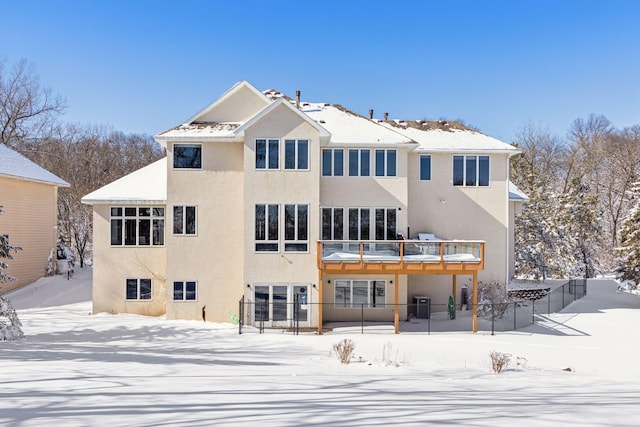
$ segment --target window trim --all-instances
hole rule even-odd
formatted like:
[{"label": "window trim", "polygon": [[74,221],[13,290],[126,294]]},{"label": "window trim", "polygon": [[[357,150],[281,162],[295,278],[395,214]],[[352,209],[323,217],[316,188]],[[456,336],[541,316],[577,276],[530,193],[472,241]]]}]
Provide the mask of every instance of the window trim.
[{"label": "window trim", "polygon": [[[153,300],[153,282],[151,278],[125,278],[125,301],[139,301],[148,302]],[[136,298],[129,298],[128,295],[129,282],[134,280],[136,283]],[[141,289],[142,281],[149,281],[149,289],[148,298],[143,298]]]},{"label": "window trim", "polygon": [[[263,137],[259,138],[254,138],[254,170],[259,171],[271,171],[283,169],[281,167],[280,155],[281,147],[280,139],[272,137]],[[265,145],[265,167],[258,167],[258,141],[264,141]],[[277,167],[270,167],[271,157],[269,147],[272,142],[277,143],[277,151],[276,155]]]},{"label": "window trim", "polygon": [[[396,178],[398,175],[397,171],[398,161],[398,156],[397,149],[384,149],[380,148],[378,149],[374,149],[374,176],[377,178]],[[390,169],[389,165],[391,164],[390,159],[392,153],[393,155],[393,174],[390,173],[389,169]],[[380,175],[378,172],[380,161],[379,154],[381,154],[382,170]]]},{"label": "window trim", "polygon": [[[280,253],[280,205],[273,203],[256,203],[254,210],[254,253]],[[264,206],[264,239],[258,239],[258,206]],[[275,223],[276,227],[275,234],[276,238],[271,240],[270,236],[271,234],[269,229],[272,213],[271,208],[276,207],[276,218]],[[275,245],[275,249],[270,250],[266,249],[258,249],[258,245]]]},{"label": "window trim", "polygon": [[[452,155],[452,185],[458,187],[490,187],[491,181],[490,177],[491,173],[491,156],[487,155],[473,154],[467,155]],[[462,172],[461,183],[457,183],[456,176],[456,161],[461,162]],[[472,184],[468,184],[468,174],[471,164],[474,168],[474,180]],[[487,168],[485,177],[480,175],[480,166],[482,161],[486,161]],[[483,180],[486,179],[486,184],[480,184],[485,181]]]},{"label": "window trim", "polygon": [[[283,170],[288,171],[309,171],[310,151],[310,139],[304,139],[288,138],[284,140],[284,151]],[[289,143],[293,143],[294,147],[293,159],[294,163],[294,168],[287,168],[287,146]],[[300,145],[302,142],[306,143],[306,168],[299,168],[300,160]]]},{"label": "window trim", "polygon": [[[323,148],[322,151],[322,156],[321,177],[345,177],[345,148]],[[338,155],[339,152],[341,156],[341,169],[340,173],[337,173],[336,159]],[[325,153],[329,153],[329,160],[330,164],[328,165],[329,169],[328,174],[325,174],[326,158]]]},{"label": "window trim", "polygon": [[[334,294],[334,299],[333,308],[338,309],[371,309],[375,310],[388,308],[386,307],[390,304],[387,301],[387,286],[388,280],[372,279],[335,279],[333,288]],[[354,303],[354,282],[367,282],[367,302],[363,307],[362,303]],[[339,304],[336,299],[339,293],[335,291],[339,284],[343,284],[348,282],[349,294],[348,296],[349,300],[347,306],[346,297],[344,302]],[[376,297],[384,297],[383,303],[379,303],[375,301]],[[379,288],[378,287],[381,281],[382,283],[383,295],[380,295]]]},{"label": "window trim", "polygon": [[[347,176],[350,177],[371,177],[371,148],[349,148],[347,151],[347,167],[348,171]],[[357,174],[352,174],[351,163],[352,153],[357,153],[356,156],[357,163],[356,167],[357,171]],[[366,153],[368,158],[366,164],[363,160],[364,154]],[[366,170],[367,174],[363,174],[365,165],[366,165],[367,169]]]},{"label": "window trim", "polygon": [[[165,206],[152,205],[146,206],[117,205],[115,206],[109,206],[109,243],[110,247],[161,247],[165,246],[166,210]],[[130,221],[135,221],[135,232],[136,240],[135,244],[126,244],[126,223],[127,219]],[[149,244],[140,244],[140,228],[141,221],[149,221]],[[113,243],[114,231],[113,229],[115,221],[120,221],[120,243]],[[156,237],[154,232],[158,223],[162,223],[162,233],[158,235],[160,243],[156,243]],[[136,209],[135,216],[125,214],[127,209]],[[140,215],[142,209],[150,209],[149,215]],[[114,209],[121,209],[121,215],[114,214]],[[155,214],[159,208],[163,211],[162,215]]]},{"label": "window trim", "polygon": [[[177,170],[203,170],[203,143],[172,143],[172,155],[173,159],[172,164],[172,169]],[[177,147],[196,147],[200,148],[200,161],[199,167],[176,167],[176,161],[175,152]]]},{"label": "window trim", "polygon": [[[285,253],[308,253],[310,248],[309,239],[309,223],[310,205],[302,203],[300,204],[294,204],[286,203],[283,208],[283,218],[284,222],[283,231],[283,249]],[[293,223],[294,239],[287,239],[287,206],[294,206],[294,214]],[[306,222],[305,227],[306,239],[300,239],[300,207],[306,207]],[[306,245],[306,250],[287,250],[287,244],[292,245]]]},{"label": "window trim", "polygon": [[[432,179],[432,158],[431,154],[421,154],[419,157],[419,181],[431,181]],[[423,178],[423,159],[428,160],[428,176],[427,178]]]},{"label": "window trim", "polygon": [[[172,290],[172,294],[171,301],[174,302],[183,303],[198,302],[198,282],[195,280],[175,280],[171,282],[173,283]],[[191,283],[195,286],[193,291],[194,295],[194,299],[187,299],[187,284],[191,284]],[[182,299],[176,299],[176,284],[181,284],[182,288],[181,291],[182,295]]]},{"label": "window trim", "polygon": [[[171,228],[173,236],[178,236],[193,237],[198,235],[198,205],[173,205],[171,210],[172,216]],[[187,217],[186,212],[187,208],[194,208],[194,233],[187,233]],[[182,232],[176,232],[175,225],[176,217],[175,219],[176,208],[182,208],[183,211],[182,215],[183,215],[181,227]]]}]

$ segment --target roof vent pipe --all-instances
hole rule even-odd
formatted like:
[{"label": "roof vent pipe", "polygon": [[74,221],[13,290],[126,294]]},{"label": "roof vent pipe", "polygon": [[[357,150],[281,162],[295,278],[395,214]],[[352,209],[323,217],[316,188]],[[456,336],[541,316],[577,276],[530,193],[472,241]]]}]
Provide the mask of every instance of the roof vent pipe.
[{"label": "roof vent pipe", "polygon": [[371,109],[369,111],[369,119],[373,119],[373,115],[374,111],[375,110]]},{"label": "roof vent pipe", "polygon": [[385,112],[384,115],[384,121],[388,121],[388,112]]},{"label": "roof vent pipe", "polygon": [[296,90],[296,107],[299,108],[300,108],[300,97],[301,93],[300,90]]}]

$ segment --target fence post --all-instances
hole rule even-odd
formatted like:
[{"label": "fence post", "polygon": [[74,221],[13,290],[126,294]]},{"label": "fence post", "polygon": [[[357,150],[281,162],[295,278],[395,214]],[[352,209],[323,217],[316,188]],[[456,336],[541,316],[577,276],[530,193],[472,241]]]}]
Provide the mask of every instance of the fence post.
[{"label": "fence post", "polygon": [[547,315],[549,315],[552,313],[550,312],[551,306],[551,298],[552,292],[550,289],[547,295],[548,301],[548,306]]},{"label": "fence post", "polygon": [[564,297],[565,292],[565,288],[567,285],[568,284],[564,284],[561,288],[562,292],[562,308],[566,307],[565,306],[565,295]]},{"label": "fence post", "polygon": [[242,328],[244,301],[244,296],[240,299],[239,304],[239,319],[238,323],[239,329],[239,335],[243,334],[242,333]]},{"label": "fence post", "polygon": [[492,319],[491,326],[491,335],[493,336],[495,333],[495,310],[494,303],[491,303],[492,307],[492,311],[491,309],[492,314],[491,321]]},{"label": "fence post", "polygon": [[532,300],[532,324],[535,324],[535,300]]},{"label": "fence post", "polygon": [[516,317],[517,313],[517,306],[515,301],[514,303],[514,325],[513,329],[515,332],[517,325],[517,321]]}]

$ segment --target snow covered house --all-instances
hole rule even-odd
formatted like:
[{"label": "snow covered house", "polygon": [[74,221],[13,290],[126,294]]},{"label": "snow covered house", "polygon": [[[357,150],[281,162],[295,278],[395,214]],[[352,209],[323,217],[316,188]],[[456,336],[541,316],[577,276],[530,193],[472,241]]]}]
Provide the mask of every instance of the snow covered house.
[{"label": "snow covered house", "polygon": [[[244,323],[263,321],[267,327],[290,326],[296,301],[301,302],[300,325],[320,328],[323,322],[357,320],[364,309],[368,319],[394,322],[397,331],[400,320],[408,318],[408,306],[415,296],[428,295],[434,303],[447,302],[450,294],[460,299],[462,285],[468,284],[475,301],[479,279],[505,281],[512,273],[513,213],[525,197],[509,183],[509,158],[519,150],[486,135],[453,124],[378,120],[353,113],[338,105],[302,103],[272,90],[261,92],[243,80],[181,125],[154,136],[167,151],[167,157],[83,197],[83,202],[94,206],[94,258],[93,311],[124,312],[166,316],[171,319],[202,319],[227,322],[242,314]],[[239,314],[241,297],[249,308]]]},{"label": "snow covered house", "polygon": [[0,293],[31,283],[45,275],[51,250],[56,248],[57,238],[57,193],[59,187],[69,187],[68,183],[31,161],[19,153],[0,143],[0,204],[4,213],[0,216],[0,233],[7,236],[11,245],[23,248],[12,260],[4,260],[9,268],[4,272],[17,279],[15,281],[0,283]]}]

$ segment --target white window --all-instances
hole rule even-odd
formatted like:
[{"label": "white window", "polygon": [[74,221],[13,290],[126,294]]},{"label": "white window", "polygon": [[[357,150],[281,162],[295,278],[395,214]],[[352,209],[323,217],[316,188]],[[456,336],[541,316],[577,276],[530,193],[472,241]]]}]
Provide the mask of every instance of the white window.
[{"label": "white window", "polygon": [[322,149],[322,176],[344,176],[344,149]]},{"label": "white window", "polygon": [[420,180],[426,181],[430,181],[431,179],[431,155],[420,155]]},{"label": "white window", "polygon": [[456,155],[453,158],[453,186],[489,186],[489,177],[490,173],[489,156],[480,156],[470,155],[466,156]]},{"label": "white window", "polygon": [[285,142],[285,170],[309,170],[309,141],[305,139],[298,140],[288,139]]},{"label": "white window", "polygon": [[202,169],[202,144],[173,144],[173,167],[176,169]]},{"label": "white window", "polygon": [[397,217],[397,208],[375,208],[375,240],[395,240],[397,237],[396,227]]},{"label": "white window", "polygon": [[397,153],[395,149],[375,149],[375,176],[380,177],[395,177],[397,172],[396,173],[397,161]]},{"label": "white window", "polygon": [[126,279],[126,288],[125,292],[127,300],[151,300],[152,283],[151,279]]},{"label": "white window", "polygon": [[255,169],[279,169],[279,139],[256,139],[255,144]]},{"label": "white window", "polygon": [[255,250],[258,252],[279,252],[279,247],[278,241],[279,237],[279,210],[277,204],[257,204],[255,207]]},{"label": "white window", "polygon": [[386,281],[382,280],[334,280],[334,308],[384,308],[386,304]]},{"label": "white window", "polygon": [[173,235],[196,235],[197,225],[196,213],[197,211],[196,206],[173,206]]},{"label": "white window", "polygon": [[285,222],[284,237],[284,248],[285,252],[308,252],[308,205],[304,205],[286,204],[284,207]]},{"label": "white window", "polygon": [[348,211],[349,218],[348,219],[349,223],[348,230],[348,240],[370,240],[370,208],[349,208]]},{"label": "white window", "polygon": [[164,245],[164,215],[165,209],[162,207],[110,207],[110,237],[111,245],[116,246],[159,246]]},{"label": "white window", "polygon": [[348,149],[349,159],[349,176],[370,176],[370,149]]},{"label": "white window", "polygon": [[321,208],[322,219],[321,232],[321,240],[344,240],[344,208],[330,207]]},{"label": "white window", "polygon": [[197,298],[197,283],[194,281],[173,281],[173,301],[195,301]]}]

